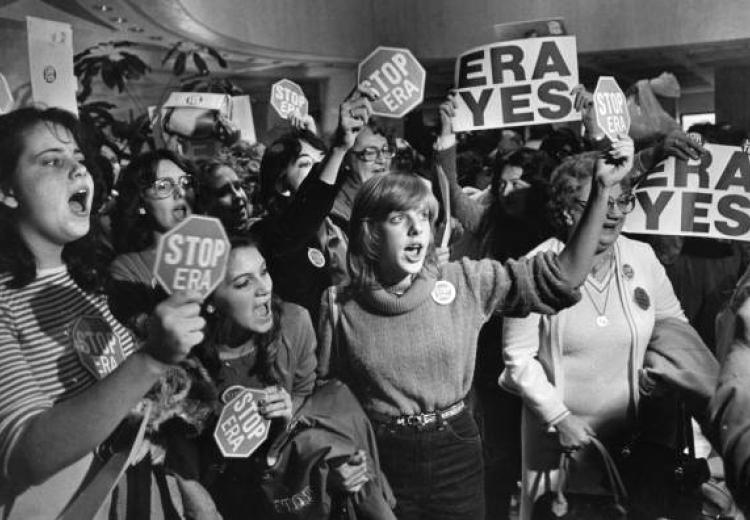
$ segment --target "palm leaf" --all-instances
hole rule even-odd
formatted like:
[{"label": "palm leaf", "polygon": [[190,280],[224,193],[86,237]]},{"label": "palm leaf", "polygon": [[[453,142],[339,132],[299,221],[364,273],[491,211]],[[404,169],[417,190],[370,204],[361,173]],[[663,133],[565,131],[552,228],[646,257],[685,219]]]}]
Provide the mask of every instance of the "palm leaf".
[{"label": "palm leaf", "polygon": [[193,60],[196,67],[200,74],[205,75],[209,73],[209,70],[207,64],[203,58],[196,52],[193,55]]},{"label": "palm leaf", "polygon": [[183,52],[180,52],[175,60],[173,69],[173,73],[178,76],[183,74],[185,72],[187,55]]},{"label": "palm leaf", "polygon": [[225,59],[214,49],[210,47],[206,46],[206,49],[209,54],[217,61],[220,66],[220,67],[225,68],[227,67],[227,63]]},{"label": "palm leaf", "polygon": [[181,45],[181,42],[178,42],[171,47],[165,56],[162,61],[162,65],[166,64],[166,63],[175,53]]}]

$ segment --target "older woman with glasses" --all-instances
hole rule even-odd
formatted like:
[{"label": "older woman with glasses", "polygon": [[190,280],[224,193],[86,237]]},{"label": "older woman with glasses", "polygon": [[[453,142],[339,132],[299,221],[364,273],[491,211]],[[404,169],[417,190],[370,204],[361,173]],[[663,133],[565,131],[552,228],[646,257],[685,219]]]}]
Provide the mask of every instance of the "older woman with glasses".
[{"label": "older woman with glasses", "polygon": [[166,150],[158,150],[145,153],[134,159],[122,173],[116,188],[119,194],[112,216],[113,247],[118,255],[111,264],[110,271],[113,281],[109,289],[110,303],[113,314],[139,337],[145,337],[147,317],[159,301],[167,296],[158,287],[152,274],[159,237],[192,214],[195,201],[195,179],[191,167],[174,153]]},{"label": "older woman with glasses", "polygon": [[343,175],[340,175],[339,190],[332,208],[317,234],[325,257],[325,265],[332,285],[344,284],[348,277],[346,259],[348,247],[348,232],[353,202],[362,184],[373,177],[387,173],[391,170],[391,163],[396,151],[395,147],[375,120],[370,119],[357,136],[353,146],[349,149],[343,165]]},{"label": "older woman with glasses", "polygon": [[[639,374],[655,322],[667,318],[686,319],[663,268],[649,245],[620,236],[626,215],[634,209],[635,199],[627,180],[612,189],[607,216],[602,226],[593,267],[582,287],[581,302],[553,316],[530,315],[526,318],[505,319],[503,337],[506,368],[500,382],[508,389],[521,395],[524,405],[522,426],[523,460],[521,519],[531,518],[535,498],[551,490],[556,490],[561,453],[567,453],[576,460],[576,470],[568,475],[567,491],[594,495],[608,493],[604,468],[590,442],[594,436],[611,448],[621,447],[635,434],[639,395]],[[568,158],[553,172],[549,208],[560,238],[550,238],[530,253],[562,250],[564,243],[578,224],[589,199],[590,181],[599,152],[589,152]]]}]

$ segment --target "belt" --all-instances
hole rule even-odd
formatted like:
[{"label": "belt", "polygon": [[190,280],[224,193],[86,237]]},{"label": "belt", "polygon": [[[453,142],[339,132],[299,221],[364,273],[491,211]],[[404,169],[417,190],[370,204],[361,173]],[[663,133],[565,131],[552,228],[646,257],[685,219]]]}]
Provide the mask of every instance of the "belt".
[{"label": "belt", "polygon": [[465,402],[462,400],[442,410],[438,410],[433,412],[421,413],[412,415],[392,416],[375,417],[376,422],[392,426],[420,428],[424,428],[437,423],[438,424],[447,419],[454,417],[460,413],[465,409]]}]

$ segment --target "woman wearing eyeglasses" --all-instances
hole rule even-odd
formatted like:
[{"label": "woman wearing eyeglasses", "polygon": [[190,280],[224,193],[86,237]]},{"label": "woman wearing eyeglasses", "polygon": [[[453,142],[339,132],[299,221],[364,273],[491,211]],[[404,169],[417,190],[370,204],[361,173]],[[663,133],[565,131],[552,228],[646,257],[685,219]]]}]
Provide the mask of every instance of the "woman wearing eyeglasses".
[{"label": "woman wearing eyeglasses", "polygon": [[344,162],[344,175],[341,176],[340,188],[333,205],[332,209],[318,233],[321,245],[326,254],[326,266],[333,285],[343,284],[348,278],[346,259],[348,244],[348,231],[353,201],[363,183],[375,176],[387,173],[391,170],[391,161],[395,154],[395,147],[386,136],[384,129],[374,120],[369,120],[368,124],[360,131]]},{"label": "woman wearing eyeglasses", "polygon": [[110,304],[113,314],[140,337],[145,337],[147,316],[166,294],[158,288],[152,273],[159,237],[192,214],[195,200],[195,179],[190,166],[171,151],[158,150],[145,153],[134,159],[122,173],[116,188],[119,194],[112,216],[113,247],[118,255],[109,267],[113,282],[109,290]]},{"label": "woman wearing eyeglasses", "polygon": [[[523,465],[521,519],[531,518],[534,499],[551,490],[557,490],[557,470],[562,452],[569,453],[576,461],[576,470],[568,476],[567,491],[588,494],[605,494],[608,490],[603,465],[590,444],[593,435],[610,447],[621,446],[633,436],[639,395],[638,379],[655,321],[667,318],[686,319],[663,268],[649,245],[620,235],[627,214],[635,208],[635,198],[627,179],[612,189],[607,216],[602,226],[593,267],[581,288],[581,301],[553,316],[530,315],[526,318],[505,318],[503,337],[506,368],[501,377],[502,386],[521,395],[524,405],[522,428],[523,443],[522,456]],[[529,254],[545,251],[560,251],[578,224],[589,199],[591,178],[599,152],[589,152],[568,158],[552,173],[549,209],[560,238],[550,238]]]}]

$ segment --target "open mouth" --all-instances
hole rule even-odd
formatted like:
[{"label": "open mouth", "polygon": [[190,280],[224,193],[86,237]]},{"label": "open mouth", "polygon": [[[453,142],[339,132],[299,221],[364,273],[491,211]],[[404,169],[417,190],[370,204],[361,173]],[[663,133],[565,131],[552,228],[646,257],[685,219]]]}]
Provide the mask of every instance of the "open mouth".
[{"label": "open mouth", "polygon": [[265,302],[255,305],[253,309],[255,316],[264,321],[272,318],[271,300],[270,299]]},{"label": "open mouth", "polygon": [[415,243],[409,245],[404,248],[405,258],[406,256],[407,261],[414,263],[421,261],[424,248],[422,244]]},{"label": "open mouth", "polygon": [[182,205],[175,207],[172,211],[173,217],[174,215],[175,220],[180,221],[184,220],[188,215],[188,210],[187,206],[183,205]]},{"label": "open mouth", "polygon": [[89,212],[88,202],[89,198],[89,188],[85,187],[78,190],[70,196],[68,203],[70,208],[73,213],[79,216],[88,216]]}]

